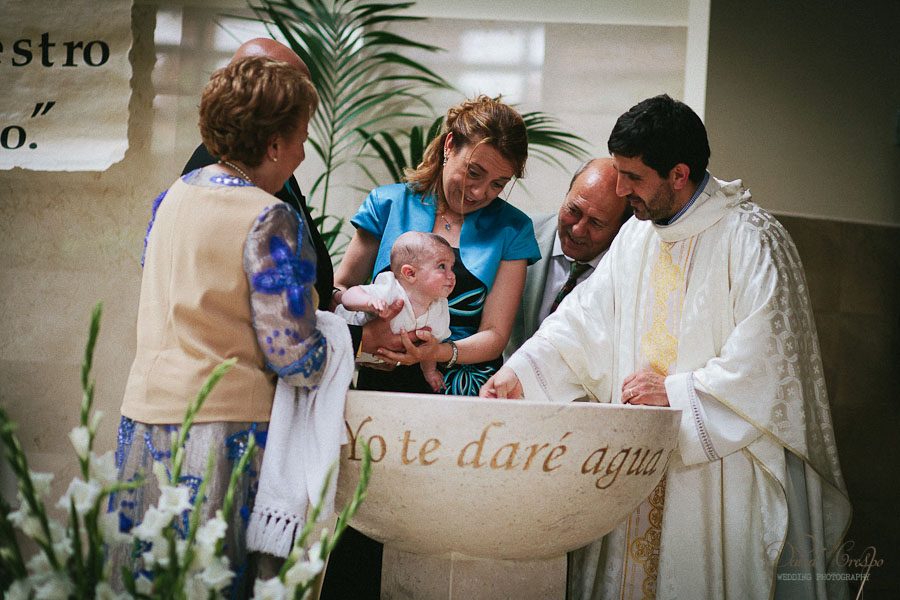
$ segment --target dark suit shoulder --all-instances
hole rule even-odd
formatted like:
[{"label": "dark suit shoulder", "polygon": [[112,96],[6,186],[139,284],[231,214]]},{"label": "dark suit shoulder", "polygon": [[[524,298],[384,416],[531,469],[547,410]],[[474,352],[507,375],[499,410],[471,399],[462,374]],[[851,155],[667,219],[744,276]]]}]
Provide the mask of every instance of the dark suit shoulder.
[{"label": "dark suit shoulder", "polygon": [[182,172],[183,175],[195,170],[209,165],[218,162],[218,158],[211,155],[203,143],[201,143],[195,150],[186,164]]}]

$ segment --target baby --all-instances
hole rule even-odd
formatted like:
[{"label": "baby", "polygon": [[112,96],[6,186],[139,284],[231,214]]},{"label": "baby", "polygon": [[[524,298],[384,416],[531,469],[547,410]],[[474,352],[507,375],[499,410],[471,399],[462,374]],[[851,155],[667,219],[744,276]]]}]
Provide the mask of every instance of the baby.
[{"label": "baby", "polygon": [[[433,233],[407,232],[398,236],[391,249],[390,271],[379,273],[372,284],[352,287],[343,292],[340,298],[341,305],[334,311],[350,322],[360,324],[361,318],[347,311],[360,311],[381,315],[392,302],[399,298],[405,300],[401,312],[390,321],[390,328],[395,333],[408,332],[428,326],[436,339],[442,341],[450,336],[448,297],[455,285],[455,276],[451,270],[455,260],[451,245],[443,238]],[[443,387],[443,377],[436,367],[436,363],[423,361],[420,365],[426,380],[436,393]],[[357,362],[382,362],[368,354],[368,358]]]}]

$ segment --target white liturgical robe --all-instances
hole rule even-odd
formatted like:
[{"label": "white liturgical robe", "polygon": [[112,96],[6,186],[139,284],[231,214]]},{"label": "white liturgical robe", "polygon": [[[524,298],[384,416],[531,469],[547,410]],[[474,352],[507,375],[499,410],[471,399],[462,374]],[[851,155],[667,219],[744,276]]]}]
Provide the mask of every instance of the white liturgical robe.
[{"label": "white liturgical robe", "polygon": [[[793,242],[780,224],[752,201],[740,181],[728,183],[711,178],[692,206],[674,224],[663,226],[633,218],[625,224],[593,274],[578,286],[509,361],[530,400],[569,401],[586,395],[600,402],[620,402],[623,378],[647,367],[663,374],[670,405],[682,410],[679,445],[668,466],[661,512],[657,555],[650,561],[632,554],[627,542],[629,519],[600,541],[574,554],[569,596],[596,599],[644,597],[666,599],[826,598],[845,595],[848,587],[824,575],[839,571],[832,558],[849,522],[850,506],[838,461],[817,336],[802,267]],[[650,587],[629,583],[632,573],[642,569]]]}]

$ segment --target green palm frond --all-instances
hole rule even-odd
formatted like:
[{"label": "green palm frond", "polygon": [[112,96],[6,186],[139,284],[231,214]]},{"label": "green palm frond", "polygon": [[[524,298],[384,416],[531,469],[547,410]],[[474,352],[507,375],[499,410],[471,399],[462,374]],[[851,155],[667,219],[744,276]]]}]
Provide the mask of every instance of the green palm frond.
[{"label": "green palm frond", "polygon": [[429,110],[430,106],[423,98],[424,90],[431,88],[452,88],[440,75],[404,55],[409,50],[435,52],[442,49],[381,29],[386,25],[419,21],[424,19],[398,13],[412,6],[412,2],[390,3],[374,3],[357,0],[339,0],[332,2],[321,0],[249,0],[248,4],[255,14],[255,20],[263,22],[271,33],[278,32],[307,65],[320,97],[319,108],[311,124],[311,145],[324,164],[324,173],[314,183],[308,194],[323,215],[327,213],[327,201],[335,169],[354,161],[365,141],[359,130],[380,126],[382,122],[412,115],[408,106],[418,104]]},{"label": "green palm frond", "polygon": [[[325,165],[322,171],[307,193],[316,222],[334,259],[339,257],[350,238],[341,232],[345,220],[328,215],[327,203],[336,171],[352,165],[359,168],[374,186],[401,181],[406,168],[414,168],[420,163],[427,144],[440,133],[444,117],[435,118],[425,94],[435,89],[454,89],[443,77],[406,55],[411,51],[440,52],[442,48],[394,33],[384,28],[411,30],[425,18],[404,14],[415,2],[371,2],[364,0],[247,0],[255,16],[248,19],[264,24],[272,37],[281,37],[307,65],[320,97],[319,107],[310,126],[309,144]],[[528,132],[529,154],[536,159],[562,168],[561,155],[586,159],[587,140],[560,129],[554,117],[540,111],[523,113]],[[384,165],[387,179],[374,173],[373,164]]]},{"label": "green palm frond", "polygon": [[[392,133],[385,131],[368,132],[360,127],[359,133],[365,141],[364,147],[370,147],[386,169],[393,182],[400,181],[405,167],[414,168],[421,162],[425,147],[429,142],[440,134],[444,117],[437,117],[427,129],[421,125],[415,125],[407,132]],[[565,169],[565,165],[559,159],[559,155],[570,156],[579,160],[585,160],[590,155],[583,149],[589,145],[588,140],[559,128],[557,118],[540,111],[521,113],[527,129],[529,156],[537,160]],[[380,184],[367,168],[365,171],[375,186]],[[406,156],[400,146],[405,143],[408,148]]]}]

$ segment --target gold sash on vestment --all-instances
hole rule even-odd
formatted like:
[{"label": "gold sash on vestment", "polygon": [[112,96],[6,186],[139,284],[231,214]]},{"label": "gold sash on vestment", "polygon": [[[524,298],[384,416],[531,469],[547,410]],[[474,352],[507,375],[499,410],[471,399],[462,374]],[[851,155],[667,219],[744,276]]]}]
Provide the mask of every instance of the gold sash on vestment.
[{"label": "gold sash on vestment", "polygon": [[[652,306],[651,310],[645,311],[641,341],[640,369],[651,369],[665,377],[674,366],[677,358],[679,329],[686,287],[686,274],[693,248],[693,238],[677,242],[659,242],[659,251],[651,269],[651,281],[644,298],[645,306]],[[653,600],[656,596],[666,479],[665,475],[650,495],[628,518],[625,539],[626,547],[621,599],[626,600]]]}]

